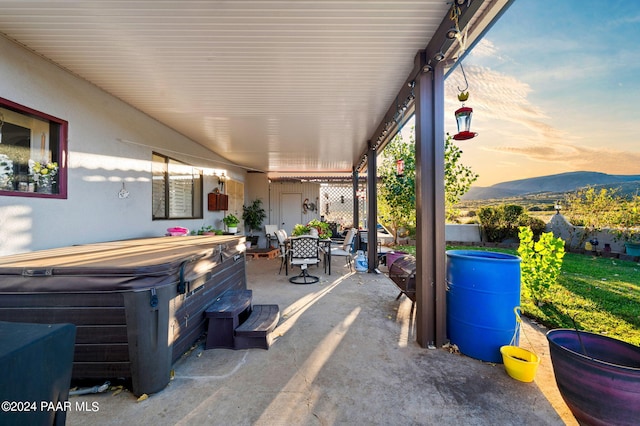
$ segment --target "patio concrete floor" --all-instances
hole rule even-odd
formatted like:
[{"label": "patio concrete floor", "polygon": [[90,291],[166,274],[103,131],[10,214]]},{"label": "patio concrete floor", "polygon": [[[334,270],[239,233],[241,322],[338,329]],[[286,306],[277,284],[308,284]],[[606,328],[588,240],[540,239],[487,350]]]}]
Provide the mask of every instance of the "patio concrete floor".
[{"label": "patio concrete floor", "polygon": [[528,322],[524,325],[525,337],[520,344],[527,349],[529,340],[542,360],[534,383],[523,383],[508,377],[502,364],[487,363],[441,349],[422,349],[415,341],[415,323],[411,317],[411,302],[404,296],[397,301],[398,289],[384,274],[349,273],[342,258],[333,259],[333,272],[330,277],[314,267],[310,271],[322,278],[318,284],[296,285],[289,283],[284,273],[278,275],[279,260],[256,259],[247,261],[248,285],[253,291],[255,304],[279,304],[281,320],[275,331],[276,338],[270,349],[229,350],[225,349],[204,350],[202,342],[174,365],[175,377],[164,390],[141,401],[126,390],[116,395],[112,392],[69,397],[73,407],[83,401],[97,411],[68,411],[68,425],[261,425],[426,425],[443,424],[466,425],[546,425],[577,424],[559,395],[553,376],[544,329]]}]

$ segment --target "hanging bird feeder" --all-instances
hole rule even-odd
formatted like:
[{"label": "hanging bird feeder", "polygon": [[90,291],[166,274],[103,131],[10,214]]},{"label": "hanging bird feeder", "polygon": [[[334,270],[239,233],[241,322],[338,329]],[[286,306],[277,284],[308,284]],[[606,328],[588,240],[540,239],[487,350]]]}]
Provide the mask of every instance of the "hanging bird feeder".
[{"label": "hanging bird feeder", "polygon": [[457,123],[458,133],[452,137],[456,140],[467,140],[477,136],[477,133],[470,131],[471,120],[473,112],[472,108],[464,106],[455,111],[455,115]]},{"label": "hanging bird feeder", "polygon": [[400,159],[399,158],[396,162],[396,175],[399,177],[403,177],[404,175],[404,160]]},{"label": "hanging bird feeder", "polygon": [[[468,140],[478,135],[470,130],[471,124],[471,120],[473,113],[473,109],[469,107],[465,107],[463,103],[461,108],[455,111],[458,133],[452,137],[456,140]],[[460,62],[460,67],[462,71],[466,86],[463,90],[458,87],[459,92],[458,97],[459,102],[465,102],[469,97],[469,91],[465,92],[468,88],[468,83],[464,69]]]}]

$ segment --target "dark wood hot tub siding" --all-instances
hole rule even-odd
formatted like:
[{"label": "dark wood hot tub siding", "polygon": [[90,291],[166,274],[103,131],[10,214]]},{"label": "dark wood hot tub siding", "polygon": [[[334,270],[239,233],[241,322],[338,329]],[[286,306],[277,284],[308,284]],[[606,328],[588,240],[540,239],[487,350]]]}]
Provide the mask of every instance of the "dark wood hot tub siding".
[{"label": "dark wood hot tub siding", "polygon": [[77,325],[73,372],[72,376],[77,378],[130,377],[130,368],[126,319],[123,292],[103,293],[46,293],[18,294],[4,294],[0,299],[0,321],[53,324],[60,323],[71,323]]}]

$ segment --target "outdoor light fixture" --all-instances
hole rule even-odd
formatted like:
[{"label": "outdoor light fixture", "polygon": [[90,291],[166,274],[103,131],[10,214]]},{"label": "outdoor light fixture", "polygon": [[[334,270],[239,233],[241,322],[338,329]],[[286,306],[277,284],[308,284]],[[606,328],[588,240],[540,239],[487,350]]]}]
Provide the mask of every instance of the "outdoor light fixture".
[{"label": "outdoor light fixture", "polygon": [[444,53],[441,51],[440,51],[436,53],[433,59],[437,62],[438,62],[442,61],[445,57]]},{"label": "outdoor light fixture", "polygon": [[219,177],[218,175],[218,186],[219,192],[224,194],[224,186],[226,179],[225,173],[223,171],[222,173]]},{"label": "outdoor light fixture", "polygon": [[562,207],[559,203],[556,203],[554,206],[555,211],[556,209],[556,214],[560,214],[560,209],[561,211]]},{"label": "outdoor light fixture", "polygon": [[458,28],[454,27],[453,27],[449,29],[446,34],[446,38],[452,40],[450,39],[454,39],[460,32]]}]

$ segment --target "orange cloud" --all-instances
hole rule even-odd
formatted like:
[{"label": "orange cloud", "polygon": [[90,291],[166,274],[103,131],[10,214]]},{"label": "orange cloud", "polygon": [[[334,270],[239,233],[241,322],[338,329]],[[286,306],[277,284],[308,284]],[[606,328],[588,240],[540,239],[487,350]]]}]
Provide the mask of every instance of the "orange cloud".
[{"label": "orange cloud", "polygon": [[[471,93],[469,99],[465,104],[474,108],[472,129],[481,135],[467,148],[470,154],[464,161],[477,170],[482,169],[481,180],[494,182],[533,176],[549,172],[554,173],[583,170],[603,172],[613,174],[640,174],[640,152],[608,148],[612,143],[602,143],[603,135],[613,142],[615,138],[611,132],[593,132],[578,135],[571,127],[561,128],[554,125],[554,120],[540,107],[532,103],[530,99],[533,89],[525,82],[485,67],[478,66],[465,62],[464,70],[469,84],[468,90],[459,66],[445,81],[445,107],[447,112],[445,126],[450,133],[457,126],[452,112],[461,106],[456,97],[461,88]],[[490,42],[481,42],[474,50],[474,55],[498,57],[499,53]],[[562,125],[575,123],[576,117],[563,116]],[[620,141],[614,144],[619,148],[626,146]],[[485,176],[484,173],[499,174],[500,176]],[[493,169],[486,166],[493,163]],[[499,164],[500,171],[495,170]]]}]

